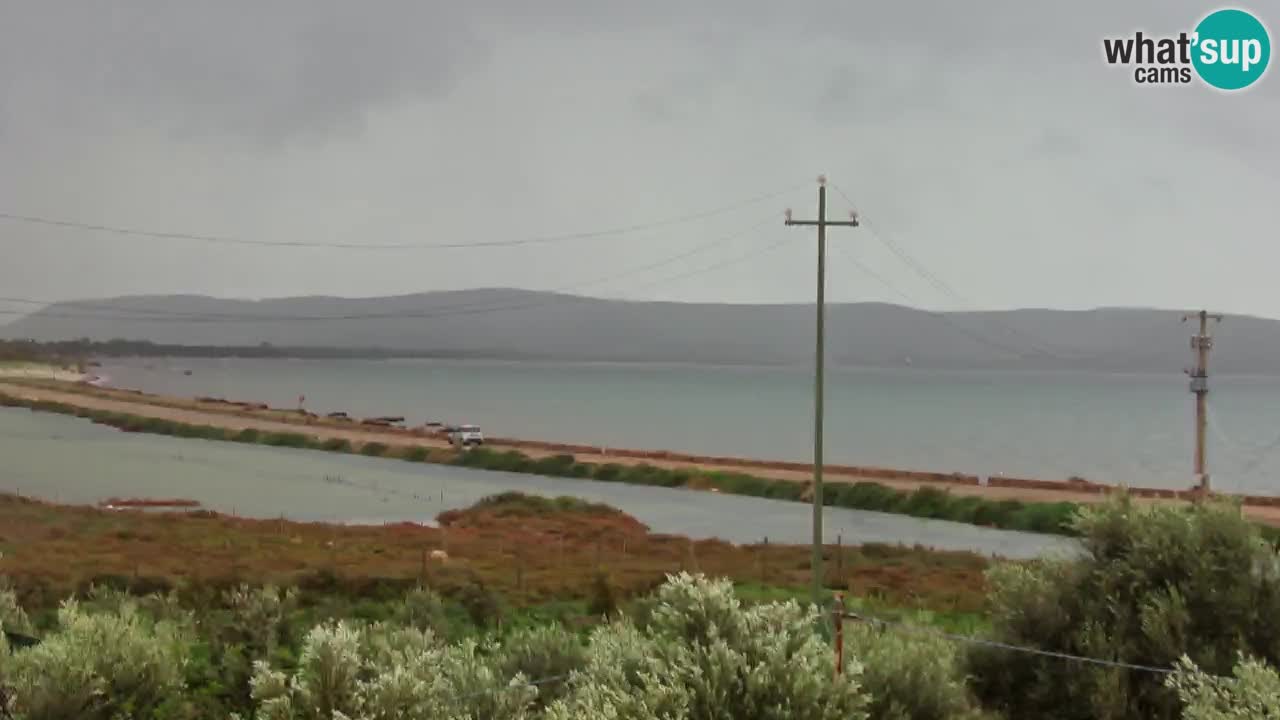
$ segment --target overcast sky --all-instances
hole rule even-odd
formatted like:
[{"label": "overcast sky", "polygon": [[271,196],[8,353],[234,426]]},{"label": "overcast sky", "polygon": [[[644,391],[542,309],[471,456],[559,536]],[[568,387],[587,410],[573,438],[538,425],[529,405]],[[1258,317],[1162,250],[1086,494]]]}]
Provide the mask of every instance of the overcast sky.
[{"label": "overcast sky", "polygon": [[[191,293],[243,297],[325,294],[363,296],[475,287],[562,288],[613,297],[740,302],[800,302],[813,298],[813,232],[781,226],[784,207],[812,216],[819,172],[849,193],[873,228],[902,247],[960,294],[955,298],[923,281],[866,230],[831,230],[830,238],[902,292],[888,291],[835,252],[829,270],[830,299],[885,300],[946,309],[1131,305],[1210,309],[1280,317],[1280,77],[1274,67],[1256,88],[1229,96],[1200,86],[1144,87],[1102,61],[1102,37],[1187,30],[1213,6],[1184,0],[1133,2],[858,2],[529,0],[82,2],[0,0],[0,212],[151,229],[264,240],[386,244],[485,242],[629,226],[708,210],[790,187],[790,193],[718,215],[641,233],[512,248],[399,251],[244,247],[128,237],[0,221],[0,296],[56,300],[140,293]],[[750,232],[674,264],[592,286],[590,281],[656,262],[753,226]],[[832,215],[844,215],[848,203],[832,191]],[[744,255],[716,271],[696,271]]]}]

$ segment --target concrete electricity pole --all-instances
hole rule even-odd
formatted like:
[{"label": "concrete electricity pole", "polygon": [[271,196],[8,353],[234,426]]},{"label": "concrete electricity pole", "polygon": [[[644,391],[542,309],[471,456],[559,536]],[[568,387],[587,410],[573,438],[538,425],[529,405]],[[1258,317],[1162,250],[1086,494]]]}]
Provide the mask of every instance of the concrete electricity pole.
[{"label": "concrete electricity pole", "polygon": [[1204,310],[1192,315],[1183,315],[1182,322],[1197,316],[1199,323],[1198,334],[1191,336],[1191,347],[1196,353],[1196,366],[1186,372],[1190,377],[1190,390],[1196,396],[1195,415],[1195,439],[1194,472],[1198,480],[1198,488],[1203,496],[1210,492],[1210,482],[1206,467],[1206,442],[1208,375],[1208,356],[1214,342],[1208,331],[1208,320],[1212,319],[1220,323],[1224,317],[1220,314],[1211,314]]},{"label": "concrete electricity pole", "polygon": [[818,213],[816,220],[793,220],[790,208],[786,212],[785,226],[816,226],[818,239],[817,268],[816,322],[814,429],[812,553],[811,567],[813,603],[820,606],[823,584],[823,488],[822,479],[824,456],[823,452],[825,305],[825,231],[828,226],[855,227],[859,225],[856,213],[851,213],[848,221],[830,221],[826,219],[826,176],[819,176]]}]

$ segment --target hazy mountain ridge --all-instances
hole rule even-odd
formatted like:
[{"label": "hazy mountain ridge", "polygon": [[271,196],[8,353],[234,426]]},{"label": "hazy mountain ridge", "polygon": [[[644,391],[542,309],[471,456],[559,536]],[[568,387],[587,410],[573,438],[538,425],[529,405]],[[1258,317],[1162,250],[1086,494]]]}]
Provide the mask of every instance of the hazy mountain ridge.
[{"label": "hazy mountain ridge", "polygon": [[[482,289],[372,298],[300,297],[261,300],[235,300],[186,295],[125,297],[58,303],[0,327],[0,337],[52,340],[121,338],[184,345],[255,346],[264,342],[287,347],[381,348],[424,353],[524,359],[779,364],[802,364],[812,360],[814,315],[812,305],[751,305],[621,301],[506,289]],[[1180,323],[1181,311],[1111,307],[1087,311],[1029,310],[935,313],[881,303],[830,304],[827,315],[829,356],[834,364],[936,368],[1003,368],[1178,372],[1193,360],[1188,341],[1194,325]],[[1217,339],[1210,368],[1219,373],[1280,374],[1280,321],[1248,316],[1231,316],[1212,329]],[[348,319],[306,319],[319,317],[362,316]],[[286,319],[254,320],[263,316],[282,316]]]}]

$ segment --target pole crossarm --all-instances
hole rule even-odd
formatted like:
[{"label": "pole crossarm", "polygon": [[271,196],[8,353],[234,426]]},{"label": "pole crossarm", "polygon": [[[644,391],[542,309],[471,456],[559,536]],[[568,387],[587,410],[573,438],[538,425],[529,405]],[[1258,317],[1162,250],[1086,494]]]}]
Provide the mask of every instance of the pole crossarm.
[{"label": "pole crossarm", "polygon": [[789,220],[784,221],[786,226],[824,226],[831,227],[836,226],[853,227],[857,227],[861,224],[855,219],[840,221],[828,220],[824,221],[814,220]]}]

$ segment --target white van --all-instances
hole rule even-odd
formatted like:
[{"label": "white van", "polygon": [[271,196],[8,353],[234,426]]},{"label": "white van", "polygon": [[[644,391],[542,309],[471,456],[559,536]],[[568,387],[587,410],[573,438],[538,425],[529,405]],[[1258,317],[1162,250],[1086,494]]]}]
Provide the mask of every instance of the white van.
[{"label": "white van", "polygon": [[477,425],[465,424],[449,428],[448,438],[451,444],[462,447],[474,445],[482,445],[484,442],[484,438],[480,428]]}]

